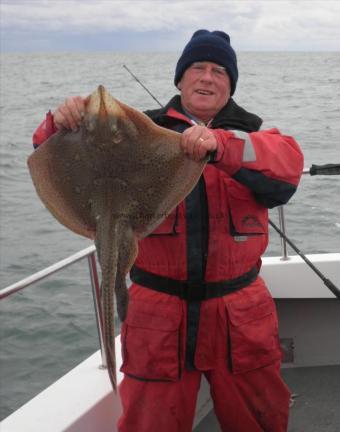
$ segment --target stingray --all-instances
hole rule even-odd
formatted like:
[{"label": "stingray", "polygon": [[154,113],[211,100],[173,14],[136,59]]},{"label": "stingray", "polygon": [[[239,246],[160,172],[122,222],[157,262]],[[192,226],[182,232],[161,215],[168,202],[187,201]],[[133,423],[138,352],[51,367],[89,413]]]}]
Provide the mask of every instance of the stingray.
[{"label": "stingray", "polygon": [[101,308],[103,319],[104,347],[112,387],[116,390],[116,372],[114,334],[114,292],[116,298],[118,315],[121,321],[125,320],[128,304],[128,292],[126,284],[126,276],[133,264],[138,252],[138,241],[152,232],[162,221],[194,187],[203,171],[206,161],[195,162],[180,150],[180,134],[158,126],[144,114],[113,98],[103,86],[99,86],[87,99],[86,112],[77,131],[60,130],[43,143],[28,159],[29,170],[38,195],[46,207],[59,222],[75,233],[94,240],[101,269]]}]

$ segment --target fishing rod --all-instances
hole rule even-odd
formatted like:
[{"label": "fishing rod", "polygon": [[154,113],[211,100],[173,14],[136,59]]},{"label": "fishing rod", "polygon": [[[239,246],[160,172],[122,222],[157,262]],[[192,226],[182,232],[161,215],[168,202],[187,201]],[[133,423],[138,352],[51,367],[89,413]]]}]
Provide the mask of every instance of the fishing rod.
[{"label": "fishing rod", "polygon": [[159,104],[162,109],[163,107],[163,106],[158,100],[149,90],[138,78],[138,77],[134,75],[132,71],[125,65],[123,65],[123,69],[124,67],[136,81],[140,84],[153,99]]},{"label": "fishing rod", "polygon": [[308,173],[312,176],[317,175],[340,175],[340,164],[332,164],[316,165],[312,164],[310,168],[303,171],[304,174]]},{"label": "fishing rod", "polygon": [[[340,300],[340,290],[334,283],[324,276],[322,272],[307,258],[305,254],[301,252],[298,248],[287,236],[278,226],[269,219],[269,223],[279,234],[306,263],[317,275],[323,282],[330,291]],[[324,165],[312,165],[309,169],[305,169],[303,172],[308,174],[308,172],[311,176],[318,175],[340,175],[340,164],[326,164]],[[132,72],[126,65],[122,65],[130,74],[147,92],[159,105],[160,107],[164,107],[154,95],[150,91]]]}]

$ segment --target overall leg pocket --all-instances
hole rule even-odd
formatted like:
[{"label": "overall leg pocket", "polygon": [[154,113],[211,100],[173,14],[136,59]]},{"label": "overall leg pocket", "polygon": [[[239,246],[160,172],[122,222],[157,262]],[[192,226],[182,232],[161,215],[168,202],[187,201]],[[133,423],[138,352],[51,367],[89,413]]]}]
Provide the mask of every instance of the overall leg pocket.
[{"label": "overall leg pocket", "polygon": [[131,376],[145,380],[176,381],[180,378],[180,339],[181,309],[180,304],[174,304],[146,302],[138,300],[132,300],[129,304],[127,317],[122,326],[122,348],[123,362],[121,371]]},{"label": "overall leg pocket", "polygon": [[281,358],[281,351],[279,346],[277,316],[276,315],[275,305],[272,299],[267,297],[254,304],[249,305],[242,302],[238,302],[226,304],[229,324],[229,344],[231,363],[233,373],[240,373],[256,369],[273,363]]}]

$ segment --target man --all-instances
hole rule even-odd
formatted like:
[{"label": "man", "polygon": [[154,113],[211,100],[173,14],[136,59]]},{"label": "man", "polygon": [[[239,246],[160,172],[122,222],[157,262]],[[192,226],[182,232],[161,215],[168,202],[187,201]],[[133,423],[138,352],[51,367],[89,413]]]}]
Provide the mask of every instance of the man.
[{"label": "man", "polygon": [[[175,74],[175,84],[180,91],[164,108],[146,112],[157,124],[182,133],[181,146],[188,157],[198,160],[212,153],[211,160],[193,191],[153,233],[139,243],[139,253],[131,274],[133,284],[129,291],[130,300],[127,317],[122,326],[123,380],[120,387],[123,411],[118,427],[120,432],[188,432],[192,430],[196,401],[202,375],[209,381],[216,414],[223,432],[283,432],[287,430],[289,392],[280,375],[280,353],[276,313],[273,300],[258,272],[268,240],[268,208],[286,203],[295,191],[303,168],[303,157],[295,140],[274,129],[259,132],[262,120],[237,105],[232,98],[238,79],[237,59],[228,35],[221,31],[200,30],[195,32],[178,61]],[[56,128],[77,128],[86,103],[82,97],[73,97],[66,100],[48,120],[47,125],[43,124],[34,136],[35,144],[40,144]]]}]

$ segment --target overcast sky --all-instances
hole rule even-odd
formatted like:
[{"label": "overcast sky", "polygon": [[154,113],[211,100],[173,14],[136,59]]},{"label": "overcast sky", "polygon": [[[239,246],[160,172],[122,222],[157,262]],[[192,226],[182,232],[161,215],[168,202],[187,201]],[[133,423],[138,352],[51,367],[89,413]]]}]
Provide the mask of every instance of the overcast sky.
[{"label": "overcast sky", "polygon": [[247,0],[230,1],[226,0],[124,0],[1,0],[1,50],[6,51],[27,52],[68,51],[179,51],[189,39],[194,31],[200,28],[223,30],[230,34],[232,45],[238,50],[305,50],[340,51],[340,1],[270,0],[265,1]]}]

